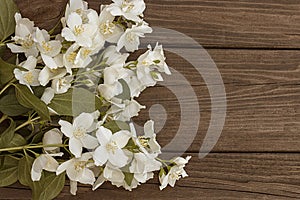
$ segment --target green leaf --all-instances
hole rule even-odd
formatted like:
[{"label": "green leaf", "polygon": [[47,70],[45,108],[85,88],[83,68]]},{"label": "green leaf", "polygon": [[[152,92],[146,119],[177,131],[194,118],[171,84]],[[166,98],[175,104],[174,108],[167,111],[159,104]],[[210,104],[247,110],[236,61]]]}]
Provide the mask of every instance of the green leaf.
[{"label": "green leaf", "polygon": [[164,168],[161,168],[159,173],[159,177],[161,177],[167,173],[165,171]]},{"label": "green leaf", "polygon": [[55,173],[43,172],[43,174],[40,181],[36,182],[33,183],[33,200],[51,200],[58,196],[64,187],[65,181],[65,173],[63,173],[57,176],[56,175]]},{"label": "green leaf", "polygon": [[124,181],[125,179],[125,182],[129,185],[127,186],[131,186],[132,181],[134,177],[134,174],[133,173],[123,172],[123,173],[125,177]]},{"label": "green leaf", "polygon": [[129,126],[126,122],[118,121],[112,121],[105,123],[103,126],[108,129],[109,129],[114,133],[115,133],[122,130],[129,130],[130,132],[130,128]]},{"label": "green leaf", "polygon": [[0,58],[3,56],[6,48],[5,46],[0,46]]},{"label": "green leaf", "polygon": [[32,190],[33,200],[50,200],[55,198],[62,190],[64,186],[65,182],[65,172],[58,176],[57,177],[55,173],[52,173],[43,171],[40,181],[36,182],[33,182],[31,178],[31,170],[34,159],[31,157],[27,155],[22,158],[19,162],[18,167],[18,179],[21,184],[25,186],[29,186]]},{"label": "green leaf", "polygon": [[7,118],[10,120],[10,124],[8,128],[0,135],[0,147],[4,147],[3,148],[7,147],[8,146],[6,145],[11,143],[14,136],[15,129],[16,125],[14,121],[10,118]]},{"label": "green leaf", "polygon": [[6,156],[4,159],[0,169],[0,187],[5,187],[14,184],[18,179],[18,160],[14,159],[10,157]]},{"label": "green leaf", "polygon": [[21,184],[25,186],[30,186],[28,187],[33,188],[33,182],[31,178],[31,171],[32,165],[35,159],[27,155],[20,159],[18,165],[18,179]]},{"label": "green leaf", "polygon": [[131,98],[131,94],[130,89],[126,81],[122,79],[119,80],[119,81],[122,85],[123,91],[120,95],[116,96],[118,98],[124,100],[130,100]]},{"label": "green leaf", "polygon": [[15,85],[16,91],[16,96],[18,100],[21,105],[27,108],[30,108],[36,111],[43,121],[44,120],[50,121],[51,119],[49,113],[49,111],[46,104],[33,94],[31,92],[26,86],[18,84]]},{"label": "green leaf", "polygon": [[[4,61],[4,60],[0,58],[0,85],[1,87],[10,81],[14,78],[14,74],[13,72],[14,70],[17,66]],[[0,5],[0,9],[1,11],[1,7]]]},{"label": "green leaf", "polygon": [[0,111],[5,114],[9,116],[16,116],[21,115],[29,111],[29,109],[22,106],[18,101],[16,97],[15,88],[11,87],[11,89],[10,87],[2,98],[0,98]]},{"label": "green leaf", "polygon": [[[27,142],[25,138],[19,134],[15,134],[11,141],[6,147],[16,147],[23,146],[27,144]],[[12,152],[14,151],[9,151]]]},{"label": "green leaf", "polygon": [[68,93],[56,95],[48,106],[58,113],[59,115],[72,116],[77,116],[83,112],[90,113],[101,109],[102,103],[100,99],[91,92],[85,89],[81,88],[75,88],[73,89],[69,89]]},{"label": "green leaf", "polygon": [[0,41],[3,41],[12,34],[14,33],[15,27],[15,21],[14,16],[17,11],[18,13],[18,9],[16,5],[13,0],[1,0],[0,13]]}]

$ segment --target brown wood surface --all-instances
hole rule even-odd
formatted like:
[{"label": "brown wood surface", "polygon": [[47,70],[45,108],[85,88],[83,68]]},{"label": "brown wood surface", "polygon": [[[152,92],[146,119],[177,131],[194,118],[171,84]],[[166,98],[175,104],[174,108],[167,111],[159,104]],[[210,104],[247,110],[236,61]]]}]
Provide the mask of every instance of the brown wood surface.
[{"label": "brown wood surface", "polygon": [[[122,189],[118,189],[107,184],[101,189],[96,192],[92,192],[89,187],[81,186],[76,197],[70,196],[67,185],[58,199],[210,199],[300,199],[300,44],[300,0],[161,0],[146,0],[148,6],[145,16],[152,26],[156,26],[177,30],[191,37],[205,47],[217,65],[224,81],[228,102],[226,123],[220,139],[213,151],[205,159],[198,159],[198,152],[207,130],[211,115],[211,102],[207,87],[202,78],[188,62],[173,53],[167,53],[168,64],[183,74],[193,87],[196,93],[201,111],[201,119],[197,136],[186,154],[194,156],[187,169],[190,176],[180,181],[174,189],[169,188],[159,192],[157,180],[153,180],[132,192],[126,192]],[[164,106],[168,114],[167,122],[157,138],[164,145],[168,143],[177,132],[180,115],[179,103],[173,94],[167,89],[162,86],[149,89],[138,99],[149,108],[153,105],[158,103]],[[16,0],[22,14],[34,20],[38,26],[49,29],[55,25],[62,14],[67,0]],[[30,199],[30,190],[17,184],[0,190],[0,199]],[[174,43],[173,48],[195,49],[183,40],[170,36]],[[97,10],[100,3],[109,3],[110,1],[89,0],[90,6]],[[135,121],[140,124],[149,118],[147,109]],[[177,81],[173,82],[184,95],[186,84]],[[184,105],[190,105],[191,97],[187,94],[184,100]],[[163,118],[161,114],[157,113],[157,119]],[[194,115],[192,108],[189,114]]]}]

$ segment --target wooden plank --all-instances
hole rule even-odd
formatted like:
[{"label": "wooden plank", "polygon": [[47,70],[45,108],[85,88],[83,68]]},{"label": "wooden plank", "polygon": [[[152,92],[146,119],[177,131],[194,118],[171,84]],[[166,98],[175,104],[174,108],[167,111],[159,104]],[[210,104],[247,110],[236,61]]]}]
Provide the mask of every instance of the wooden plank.
[{"label": "wooden plank", "polygon": [[[300,115],[300,87],[296,85],[263,85],[241,86],[230,86],[226,85],[228,103],[227,104],[227,115],[225,125],[221,137],[213,150],[218,152],[223,151],[264,152],[286,152],[290,151],[295,152],[300,152],[300,143],[298,131],[300,127],[299,119]],[[142,111],[140,117],[133,119],[137,124],[142,125],[149,117],[149,109],[152,105],[159,104],[163,106],[166,111],[167,115],[160,109],[152,112],[153,120],[157,122],[163,121],[167,118],[166,123],[163,128],[159,133],[158,139],[162,145],[168,144],[174,137],[177,133],[180,121],[181,112],[180,105],[188,108],[185,114],[193,118],[195,115],[195,111],[191,104],[198,104],[192,100],[192,96],[185,90],[185,86],[177,86],[177,90],[182,93],[183,99],[179,105],[178,100],[170,90],[163,88],[150,88],[143,93],[139,99],[141,103],[147,106],[147,109]],[[200,107],[201,116],[198,133],[188,151],[196,152],[199,151],[210,122],[211,112],[210,97],[206,87],[193,86],[197,94]],[[182,135],[182,140],[178,141],[175,151],[182,150],[182,145],[186,144],[185,137],[192,132],[195,125],[191,122]]]},{"label": "wooden plank", "polygon": [[[206,85],[203,79],[204,76],[213,79],[217,75],[210,69],[214,61],[222,77],[223,81],[226,86],[229,84],[239,86],[271,84],[300,84],[300,51],[267,50],[247,50],[211,49],[207,50],[201,49],[187,49],[183,48],[179,49],[170,48],[166,48],[166,56],[168,65],[179,72],[194,86],[199,85],[201,86]],[[185,83],[178,77],[174,75],[170,77],[172,85],[184,85]],[[198,68],[202,68],[203,74],[200,74],[197,70]],[[187,53],[188,57],[181,57]],[[189,63],[197,63],[194,66]],[[217,81],[211,84],[219,84]]]},{"label": "wooden plank", "polygon": [[[160,27],[172,29],[183,33],[191,37],[205,47],[242,48],[300,48],[300,37],[299,33],[300,23],[300,0],[294,0],[229,0],[218,1],[208,0],[158,0],[154,1],[146,0],[147,5],[146,18],[153,27]],[[44,1],[36,0],[15,0],[24,16],[29,17],[36,22],[38,26],[49,29],[53,27],[58,22],[59,18],[64,11],[64,6],[68,0],[48,0]],[[168,35],[174,43],[174,45],[185,46],[185,43],[181,41],[182,39]],[[96,0],[88,0],[92,8],[99,10],[100,1]],[[107,4],[112,1],[105,0],[100,3]]]},{"label": "wooden plank", "polygon": [[[300,152],[300,145],[298,131],[300,127],[299,118],[300,90],[299,83],[300,77],[299,68],[300,58],[299,51],[233,50],[208,50],[216,64],[223,78],[227,97],[227,116],[225,125],[220,139],[214,149],[215,152],[241,151],[246,152],[291,152]],[[168,64],[183,75],[190,82],[187,84],[174,75],[169,78],[171,80],[170,84],[183,99],[181,100],[182,106],[187,107],[187,115],[192,117],[195,116],[195,109],[190,105],[199,104],[201,113],[201,118],[197,135],[188,150],[192,152],[197,152],[202,144],[210,122],[211,112],[211,97],[202,76],[209,76],[212,80],[214,75],[208,68],[207,73],[200,75],[194,67],[182,58],[172,53],[167,53],[167,58]],[[167,120],[165,125],[163,122],[166,117],[164,112],[160,109],[155,112],[151,115],[160,126],[164,126],[163,130],[159,132],[159,141],[164,145],[168,144],[174,137],[177,133],[179,126],[181,113],[180,104],[173,92],[166,88],[160,87],[154,87],[146,90],[139,99],[142,104],[146,105],[148,109],[142,111],[140,116],[134,120],[141,126],[149,117],[149,110],[152,105],[160,104],[165,108],[167,115]],[[182,146],[187,143],[184,133],[182,140],[178,142],[175,151],[184,149]],[[198,102],[193,99],[193,94],[186,90],[186,85],[191,85],[197,96]],[[192,121],[184,132],[191,133],[195,126]],[[208,66],[209,60],[203,59],[199,66],[204,68]],[[221,102],[221,95],[214,98],[217,102]],[[193,52],[189,54],[197,58],[197,51]]]},{"label": "wooden plank", "polygon": [[[70,198],[69,187],[65,187],[62,193],[57,199],[92,199],[96,197],[103,199],[191,199],[226,199],[230,200],[237,199],[237,200],[244,199],[285,199],[299,199],[300,195],[300,169],[299,171],[300,159],[299,154],[224,154],[214,153],[208,155],[206,158],[199,160],[196,154],[192,154],[193,158],[187,167],[188,176],[190,177],[180,180],[174,188],[169,188],[159,192],[157,178],[142,186],[132,192],[127,192],[120,188],[119,189],[108,184],[103,185],[99,190],[92,192],[89,186],[81,187],[78,192],[78,196]],[[2,189],[0,189],[0,199],[30,199],[30,191],[17,185]]]}]

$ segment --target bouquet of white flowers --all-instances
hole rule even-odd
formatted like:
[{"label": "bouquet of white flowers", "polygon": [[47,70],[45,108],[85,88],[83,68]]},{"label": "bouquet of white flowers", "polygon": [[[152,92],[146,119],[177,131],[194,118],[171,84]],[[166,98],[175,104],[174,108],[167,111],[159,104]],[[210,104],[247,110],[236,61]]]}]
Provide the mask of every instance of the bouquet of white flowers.
[{"label": "bouquet of white flowers", "polygon": [[153,121],[145,122],[143,133],[137,133],[131,119],[139,114],[144,107],[135,100],[146,87],[155,86],[158,81],[163,81],[161,73],[171,74],[166,62],[162,46],[157,44],[153,49],[149,45],[149,49],[135,60],[129,60],[130,54],[123,51],[132,52],[138,50],[141,37],[153,31],[142,17],[146,6],[143,0],[115,0],[109,5],[101,5],[99,14],[94,10],[88,8],[88,3],[81,0],[70,0],[66,7],[65,14],[56,27],[49,31],[37,27],[27,18],[23,18],[12,0],[2,0],[0,10],[0,29],[0,55],[7,58],[6,47],[15,55],[7,59],[0,59],[0,131],[0,186],[5,187],[18,181],[23,185],[28,186],[33,190],[33,199],[53,199],[60,193],[64,186],[66,174],[70,181],[70,192],[76,195],[77,183],[88,184],[95,190],[107,181],[116,186],[130,190],[154,177],[154,171],[159,171],[160,189],[165,188],[168,184],[173,187],[177,179],[187,176],[184,168],[190,157],[184,158],[179,157],[166,161],[157,157],[161,154],[161,148],[156,139]]}]

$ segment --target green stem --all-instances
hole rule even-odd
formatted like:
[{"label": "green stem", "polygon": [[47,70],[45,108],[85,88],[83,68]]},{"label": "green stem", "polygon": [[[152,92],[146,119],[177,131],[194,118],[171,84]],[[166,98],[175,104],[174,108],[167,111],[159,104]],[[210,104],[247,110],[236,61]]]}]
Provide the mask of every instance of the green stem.
[{"label": "green stem", "polygon": [[9,117],[8,116],[4,114],[3,115],[0,120],[0,124],[5,120]]},{"label": "green stem", "polygon": [[15,129],[15,132],[28,125],[29,125],[35,121],[41,118],[39,117],[35,117],[37,118],[31,119],[29,120],[19,126]]},{"label": "green stem", "polygon": [[16,147],[13,147],[0,149],[0,152],[11,151],[25,150],[30,149],[37,149],[47,147],[66,147],[69,145],[61,144],[54,144],[50,145],[33,145],[35,146],[28,145]]},{"label": "green stem", "polygon": [[13,84],[11,82],[9,83],[0,91],[0,95],[2,95],[2,93],[4,93],[6,89],[7,89]]}]

